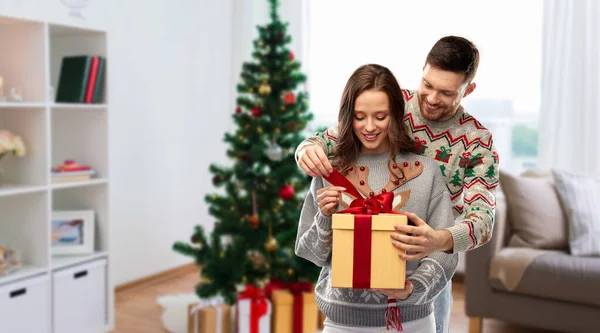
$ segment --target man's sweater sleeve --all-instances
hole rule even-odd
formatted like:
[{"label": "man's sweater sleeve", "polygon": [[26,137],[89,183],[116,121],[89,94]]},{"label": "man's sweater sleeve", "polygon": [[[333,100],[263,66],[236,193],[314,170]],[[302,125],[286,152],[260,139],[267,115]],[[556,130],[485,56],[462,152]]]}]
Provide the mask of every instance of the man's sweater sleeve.
[{"label": "man's sweater sleeve", "polygon": [[463,180],[463,196],[464,200],[463,213],[458,217],[454,226],[448,228],[452,235],[454,244],[453,253],[463,252],[477,248],[485,244],[491,239],[494,221],[496,200],[495,195],[498,184],[499,166],[498,154],[492,140],[490,133],[487,137],[482,139],[482,142],[489,142],[489,147],[479,146],[471,152],[471,156],[475,156],[474,167],[470,171],[465,168],[465,176]]},{"label": "man's sweater sleeve", "polygon": [[[399,301],[402,305],[413,304],[424,304],[433,300],[442,291],[454,274],[458,263],[458,254],[452,254],[441,252],[435,252],[422,259],[419,266],[413,274],[407,278],[413,285],[413,292],[407,300]],[[441,173],[436,173],[434,180],[433,189],[432,193],[435,193],[430,200],[426,222],[434,229],[442,229],[451,225],[453,220],[453,216],[450,195],[447,189]]]},{"label": "man's sweater sleeve", "polygon": [[321,132],[317,132],[313,135],[304,140],[300,143],[296,149],[295,154],[296,160],[298,164],[299,161],[299,154],[305,147],[316,144],[322,147],[327,156],[330,157],[334,154],[337,145],[338,131],[338,126],[337,124]]},{"label": "man's sweater sleeve", "polygon": [[323,179],[320,177],[316,177],[312,180],[310,189],[307,193],[301,213],[299,222],[295,247],[295,251],[296,255],[312,262],[318,266],[322,267],[330,263],[332,248],[332,217],[324,215],[320,212],[316,201],[317,191],[323,187]]}]

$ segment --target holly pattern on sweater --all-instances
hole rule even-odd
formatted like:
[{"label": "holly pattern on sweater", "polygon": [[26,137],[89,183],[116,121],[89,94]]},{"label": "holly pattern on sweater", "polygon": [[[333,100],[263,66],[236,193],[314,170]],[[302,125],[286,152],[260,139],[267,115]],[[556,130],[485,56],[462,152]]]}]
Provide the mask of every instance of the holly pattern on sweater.
[{"label": "holly pattern on sweater", "polygon": [[[417,152],[422,155],[436,160],[444,177],[451,196],[455,220],[455,224],[447,229],[451,232],[454,243],[454,253],[470,250],[485,244],[491,238],[495,214],[495,192],[498,185],[499,159],[497,151],[494,145],[491,132],[472,116],[465,111],[461,106],[454,117],[446,121],[429,121],[422,117],[416,91],[402,90],[406,104],[404,121],[409,131],[409,135],[414,139]],[[296,154],[305,146],[316,143],[322,146],[330,157],[336,148],[338,131],[337,125],[322,132],[317,132],[298,146]]]}]

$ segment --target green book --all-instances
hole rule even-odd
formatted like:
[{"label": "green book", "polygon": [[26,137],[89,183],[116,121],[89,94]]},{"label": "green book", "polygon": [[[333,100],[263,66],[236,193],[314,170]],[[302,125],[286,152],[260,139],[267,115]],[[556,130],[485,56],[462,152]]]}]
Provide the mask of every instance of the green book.
[{"label": "green book", "polygon": [[69,103],[84,103],[84,101],[87,85],[92,57],[90,56],[82,55],[80,56],[68,56],[63,58],[62,60],[58,86],[56,96],[56,102]]}]

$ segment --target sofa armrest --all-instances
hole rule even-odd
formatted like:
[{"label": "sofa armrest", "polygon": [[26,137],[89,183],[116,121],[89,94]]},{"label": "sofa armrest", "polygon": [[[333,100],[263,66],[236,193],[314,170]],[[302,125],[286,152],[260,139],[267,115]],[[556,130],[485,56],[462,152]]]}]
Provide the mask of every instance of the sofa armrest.
[{"label": "sofa armrest", "polygon": [[466,252],[465,297],[465,304],[466,314],[471,317],[484,317],[488,313],[487,309],[492,295],[492,289],[489,282],[489,273],[491,258],[504,247],[509,236],[509,228],[507,225],[507,206],[505,198],[499,195],[496,199],[495,220],[492,235],[488,243],[476,249]]}]

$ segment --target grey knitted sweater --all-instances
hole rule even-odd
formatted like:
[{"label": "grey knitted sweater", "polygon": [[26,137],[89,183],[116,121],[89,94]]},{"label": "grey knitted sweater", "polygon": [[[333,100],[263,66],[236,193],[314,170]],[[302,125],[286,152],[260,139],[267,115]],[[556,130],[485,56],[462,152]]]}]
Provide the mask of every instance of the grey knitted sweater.
[{"label": "grey knitted sweater", "polygon": [[[295,250],[297,255],[310,261],[322,268],[315,290],[317,302],[320,310],[331,320],[342,325],[354,326],[385,327],[385,314],[389,297],[367,289],[331,288],[332,218],[320,213],[316,200],[317,190],[332,185],[321,177],[317,177],[312,180],[310,189],[307,194],[301,214],[296,241]],[[408,177],[398,186],[393,186],[390,175],[391,166],[388,167],[388,153],[372,155],[361,154],[356,164],[354,175],[358,180],[362,174],[366,179],[366,185],[356,187],[366,197],[369,190],[379,194],[383,188],[392,190],[395,196],[394,205],[395,210],[415,213],[424,220],[434,229],[442,229],[451,226],[453,218],[450,196],[438,165],[431,159],[414,154],[401,154],[397,156],[395,170],[403,169]],[[458,260],[458,254],[434,253],[420,260],[407,262],[407,279],[413,283],[414,290],[409,298],[396,302],[401,311],[402,322],[408,322],[422,318],[432,313],[434,300],[454,274]],[[418,173],[409,169],[421,169]]]}]

